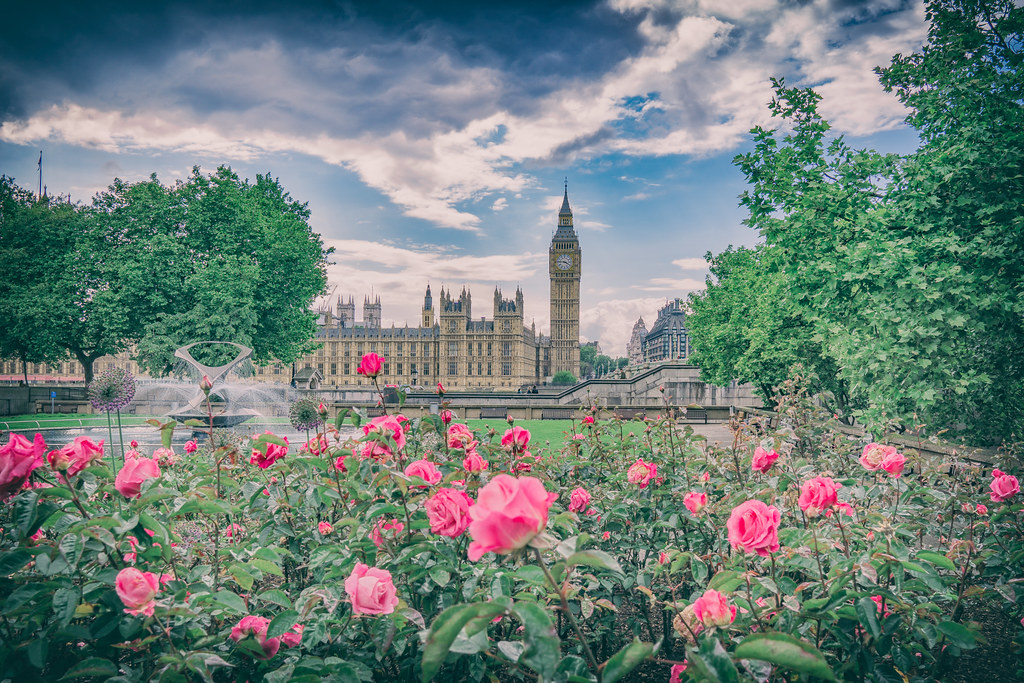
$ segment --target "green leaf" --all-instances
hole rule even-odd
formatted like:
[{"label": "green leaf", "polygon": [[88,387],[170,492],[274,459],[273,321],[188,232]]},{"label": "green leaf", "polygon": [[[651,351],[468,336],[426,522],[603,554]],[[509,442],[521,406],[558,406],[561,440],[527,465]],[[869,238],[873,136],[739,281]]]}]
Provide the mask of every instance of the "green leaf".
[{"label": "green leaf", "polygon": [[288,609],[292,608],[292,603],[287,594],[278,589],[270,589],[260,593],[256,598],[262,601],[275,604]]},{"label": "green leaf", "polygon": [[596,550],[586,550],[573,553],[568,557],[566,561],[569,567],[583,565],[607,570],[619,574],[623,574],[622,570],[616,559],[604,551]]},{"label": "green leaf", "polygon": [[281,635],[292,629],[299,619],[299,614],[293,610],[287,610],[275,616],[268,626],[267,633],[267,638],[273,638]]},{"label": "green leaf", "polygon": [[118,673],[118,669],[115,664],[106,659],[94,657],[90,657],[72,666],[61,679],[62,680],[77,678],[96,677],[112,677]]},{"label": "green leaf", "polygon": [[511,600],[497,598],[490,602],[455,605],[446,609],[433,620],[423,648],[422,663],[422,677],[425,682],[431,681],[440,669],[454,641],[464,626],[472,619],[479,617],[494,617],[505,612],[511,608]]},{"label": "green leaf", "polygon": [[38,493],[34,491],[29,491],[20,495],[15,499],[14,506],[14,519],[19,530],[23,536],[29,536],[33,534],[38,526],[36,523],[36,509],[39,497]]},{"label": "green leaf", "polygon": [[739,572],[732,570],[721,570],[714,575],[708,585],[708,589],[713,589],[719,592],[727,594],[732,592],[744,582],[742,576]]},{"label": "green leaf", "polygon": [[699,651],[687,650],[687,659],[694,665],[700,681],[714,681],[718,683],[739,683],[739,673],[731,658],[717,638],[709,637],[702,641]]},{"label": "green leaf", "polygon": [[[780,667],[831,681],[837,680],[821,652],[814,646],[787,634],[771,632],[748,635],[735,649],[735,656],[742,659],[756,659],[770,662]],[[872,610],[876,608],[872,601]]]},{"label": "green leaf", "polygon": [[655,649],[652,644],[635,639],[605,661],[602,670],[602,680],[606,683],[614,683],[628,674],[641,663],[653,655]]},{"label": "green leaf", "polygon": [[286,447],[289,445],[282,437],[269,433],[262,433],[253,440],[256,445],[270,443]]},{"label": "green leaf", "polygon": [[855,604],[856,613],[861,624],[867,629],[871,636],[877,640],[881,634],[881,630],[878,618],[878,605],[869,597],[865,597],[858,600]]},{"label": "green leaf", "polygon": [[937,624],[936,628],[947,637],[952,644],[962,649],[974,649],[977,645],[976,634],[964,626],[954,622],[947,621]]},{"label": "green leaf", "polygon": [[272,574],[280,577],[284,576],[282,569],[275,563],[268,560],[256,557],[250,560],[249,564],[258,569],[266,573]]},{"label": "green leaf", "polygon": [[520,659],[520,663],[527,665],[537,672],[542,680],[551,680],[560,661],[560,642],[556,630],[546,609],[536,603],[528,602],[516,602],[512,611],[524,624],[524,637],[526,648]]},{"label": "green leaf", "polygon": [[209,422],[204,423],[203,421],[194,418],[186,420],[183,424],[190,427],[209,427]]},{"label": "green leaf", "polygon": [[238,614],[244,614],[248,612],[245,604],[241,597],[230,591],[222,590],[217,593],[212,595],[211,599],[215,602]]},{"label": "green leaf", "polygon": [[4,552],[0,557],[0,576],[8,576],[23,568],[34,557],[27,550],[19,548],[8,552]]},{"label": "green leaf", "polygon": [[916,556],[919,559],[927,561],[933,564],[952,571],[956,570],[954,563],[949,558],[942,554],[932,551],[923,550],[918,552]]},{"label": "green leaf", "polygon": [[160,425],[160,431],[162,446],[165,448],[171,448],[174,430],[177,424],[175,420],[171,420],[166,423]]}]

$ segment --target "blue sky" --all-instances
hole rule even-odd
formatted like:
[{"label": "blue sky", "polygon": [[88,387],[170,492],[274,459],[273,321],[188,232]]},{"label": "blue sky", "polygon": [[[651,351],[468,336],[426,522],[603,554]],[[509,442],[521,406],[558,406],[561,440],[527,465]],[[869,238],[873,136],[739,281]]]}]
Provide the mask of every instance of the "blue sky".
[{"label": "blue sky", "polygon": [[328,273],[339,294],[380,294],[386,323],[415,323],[425,286],[470,287],[478,301],[489,304],[495,285],[507,295],[523,286],[527,319],[547,331],[548,303],[546,254],[566,176],[583,254],[581,335],[621,355],[633,323],[642,314],[649,325],[665,300],[704,286],[704,253],[757,241],[736,201],[744,180],[730,160],[748,147],[751,126],[773,124],[767,113],[772,75],[820,90],[824,115],[853,143],[893,152],[908,152],[917,142],[897,101],[880,88],[871,68],[918,48],[927,36],[923,5],[910,0],[606,0],[599,2],[413,2],[229,3],[89,3],[49,6],[45,18],[23,6],[7,12],[0,33],[0,172],[34,189],[39,151],[44,151],[44,181],[50,192],[86,202],[116,177],[137,181],[155,172],[164,183],[226,163],[243,177],[269,172],[311,209],[313,226],[337,252]]}]

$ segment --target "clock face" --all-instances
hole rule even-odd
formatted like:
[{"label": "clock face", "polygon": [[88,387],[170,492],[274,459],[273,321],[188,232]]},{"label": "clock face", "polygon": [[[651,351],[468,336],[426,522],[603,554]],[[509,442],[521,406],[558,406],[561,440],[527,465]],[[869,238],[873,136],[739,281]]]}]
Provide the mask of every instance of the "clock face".
[{"label": "clock face", "polygon": [[568,255],[563,254],[558,257],[556,261],[556,265],[558,269],[563,270],[569,270],[572,266],[572,257]]}]

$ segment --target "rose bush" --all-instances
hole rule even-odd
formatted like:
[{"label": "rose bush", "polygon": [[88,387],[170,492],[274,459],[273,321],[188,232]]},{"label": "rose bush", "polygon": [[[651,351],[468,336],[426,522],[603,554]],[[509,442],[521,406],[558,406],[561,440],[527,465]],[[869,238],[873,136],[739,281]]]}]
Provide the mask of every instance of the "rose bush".
[{"label": "rose bush", "polygon": [[[711,445],[669,417],[624,422],[597,408],[585,436],[539,446],[516,424],[509,435],[458,428],[456,441],[473,449],[453,448],[440,415],[405,421],[393,412],[369,422],[348,410],[312,438],[317,448],[293,448],[273,433],[246,439],[214,430],[155,476],[127,476],[153,453],[130,456],[116,473],[109,458],[54,455],[46,468],[43,439],[13,438],[2,454],[8,500],[0,504],[0,598],[5,609],[0,666],[12,680],[107,677],[123,680],[468,680],[628,680],[633,666],[663,680],[939,680],[956,667],[959,654],[984,644],[974,613],[989,608],[1013,630],[1023,615],[1020,465],[1012,460],[984,466],[954,456],[933,462],[909,448],[875,444],[864,467],[864,442],[839,432],[809,401],[795,394],[782,400],[774,429],[755,419],[734,422],[735,446]],[[750,475],[757,448],[780,455],[764,473]],[[532,448],[529,473],[518,472],[526,447]],[[386,449],[386,457],[364,457],[368,447]],[[71,461],[84,465],[69,477]]]}]

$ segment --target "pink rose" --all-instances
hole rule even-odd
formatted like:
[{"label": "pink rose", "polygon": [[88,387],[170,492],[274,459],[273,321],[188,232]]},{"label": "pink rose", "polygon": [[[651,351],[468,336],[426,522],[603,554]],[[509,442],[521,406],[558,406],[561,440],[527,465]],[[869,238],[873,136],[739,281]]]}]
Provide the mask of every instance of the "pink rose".
[{"label": "pink rose", "polygon": [[709,481],[710,477],[710,473],[705,471],[700,477],[701,481],[705,483]]},{"label": "pink rose", "polygon": [[898,452],[893,452],[886,455],[880,463],[880,468],[885,471],[893,477],[900,477],[904,469],[906,460],[904,456]]},{"label": "pink rose", "polygon": [[887,446],[872,442],[865,446],[859,460],[863,467],[869,471],[876,471],[882,467],[882,463],[887,457],[897,453],[897,449],[892,446]]},{"label": "pink rose", "polygon": [[991,502],[1002,502],[1007,500],[1012,497],[1020,491],[1018,479],[1014,476],[1005,474],[998,470],[993,470],[993,479],[990,485],[991,492],[990,495]]},{"label": "pink rose", "polygon": [[[288,445],[283,446],[275,443],[266,442],[252,449],[250,463],[256,465],[262,469],[266,469],[272,465],[278,460],[285,457],[288,451]],[[287,437],[281,437],[285,444],[289,444]],[[268,430],[267,434],[272,434]]]},{"label": "pink rose", "polygon": [[584,425],[594,425],[595,421],[595,419],[592,415],[588,415],[583,418],[581,423]]},{"label": "pink rose", "polygon": [[[843,502],[836,502],[833,507],[825,511],[825,517],[831,517],[833,513],[833,509],[837,510],[846,516],[850,517],[854,517],[854,510],[850,504]],[[842,487],[838,483],[836,487]]]},{"label": "pink rose", "polygon": [[161,473],[159,465],[154,459],[138,457],[126,457],[124,464],[117,474],[114,483],[116,490],[127,498],[139,497],[141,493],[141,487],[143,482],[149,479],[159,477]]},{"label": "pink rose", "polygon": [[808,517],[812,518],[817,516],[837,503],[837,492],[841,485],[835,482],[830,478],[818,476],[804,483],[801,487],[798,504],[801,509]]},{"label": "pink rose", "polygon": [[[442,475],[434,463],[425,459],[422,459],[412,462],[404,469],[404,475],[411,477],[418,477],[425,481],[427,485],[437,485],[442,479]],[[427,488],[422,485],[418,488]]]},{"label": "pink rose", "polygon": [[176,457],[174,451],[169,448],[162,447],[154,450],[153,459],[162,467],[172,467],[176,461]]},{"label": "pink rose", "polygon": [[293,629],[281,635],[281,640],[285,646],[291,648],[299,646],[304,628],[304,626],[300,624],[294,624]]},{"label": "pink rose", "polygon": [[499,474],[479,491],[478,500],[469,510],[470,519],[469,532],[473,539],[468,549],[469,560],[476,561],[486,553],[506,554],[523,547],[547,526],[549,505],[557,498],[557,494],[546,492],[541,481],[532,477],[515,478],[505,474]]},{"label": "pink rose", "polygon": [[514,426],[506,431],[501,440],[502,447],[513,452],[518,452],[526,449],[529,443],[531,436],[529,431],[521,427]]},{"label": "pink rose", "polygon": [[247,636],[252,635],[260,645],[264,653],[259,659],[266,660],[274,656],[279,650],[281,642],[279,638],[267,639],[267,630],[271,621],[264,617],[250,615],[242,618],[238,624],[232,628],[230,638],[235,642],[239,642]]},{"label": "pink rose", "polygon": [[462,462],[464,469],[468,472],[472,473],[484,471],[488,469],[489,465],[475,450],[469,450]]},{"label": "pink rose", "polygon": [[726,524],[730,543],[733,549],[740,550],[765,557],[779,549],[778,528],[781,517],[778,509],[759,500],[748,500],[736,506],[732,511]]},{"label": "pink rose", "polygon": [[752,470],[764,473],[768,472],[780,456],[775,450],[767,451],[758,445],[755,449],[752,461]]},{"label": "pink rose", "polygon": [[670,671],[670,679],[669,683],[681,683],[681,677],[687,668],[688,664],[685,660],[683,664],[673,664]]},{"label": "pink rose", "polygon": [[[406,444],[406,434],[403,423],[404,416],[383,415],[373,419],[362,427],[366,437],[376,434],[381,434],[389,437],[394,441],[395,447],[399,450],[403,449]],[[365,444],[370,445],[388,455],[392,455],[389,445],[378,441],[369,441]],[[367,455],[364,447],[364,458]],[[378,459],[377,455],[373,456]]]},{"label": "pink rose", "polygon": [[404,524],[393,518],[389,521],[385,521],[385,518],[380,518],[374,529],[371,533],[371,538],[377,548],[383,544],[384,538],[383,531],[394,531],[394,533],[388,535],[392,538],[397,537],[398,534],[402,532],[404,528]]},{"label": "pink rose", "polygon": [[454,419],[454,415],[451,411],[446,409],[447,410],[443,410],[438,414],[443,424],[447,425],[451,423]]},{"label": "pink rose", "polygon": [[333,533],[333,527],[329,522],[325,521],[318,522],[318,529],[319,533],[323,536],[329,535]]},{"label": "pink rose", "polygon": [[393,613],[399,602],[390,572],[363,564],[358,562],[344,584],[345,590],[349,597],[355,614],[365,614],[376,615]]},{"label": "pink rose", "polygon": [[231,544],[233,543],[244,534],[244,527],[237,523],[230,523],[225,529],[225,534]]},{"label": "pink rose", "polygon": [[465,492],[450,488],[440,488],[433,496],[426,501],[425,508],[430,525],[431,532],[435,534],[454,538],[463,534],[470,524],[469,510],[474,503]]},{"label": "pink rose", "polygon": [[588,508],[591,498],[590,494],[583,487],[578,487],[571,492],[569,510],[575,512],[582,512]]},{"label": "pink rose", "polygon": [[193,439],[188,441],[184,444],[184,449],[187,454],[192,454],[198,450],[198,446],[197,442]]},{"label": "pink rose", "polygon": [[470,444],[476,444],[473,433],[465,424],[459,423],[452,423],[447,430],[447,441],[449,448],[458,448],[466,450],[471,448]]},{"label": "pink rose", "polygon": [[47,456],[47,460],[53,470],[64,473],[64,477],[70,477],[87,468],[95,461],[102,460],[104,453],[103,440],[96,444],[87,437],[81,436],[75,438],[73,442],[61,449],[52,451]]},{"label": "pink rose", "polygon": [[341,472],[346,472],[345,459],[346,455],[340,455],[334,460],[334,465],[335,469]]},{"label": "pink rose", "polygon": [[659,554],[658,560],[659,564],[663,565],[669,563],[669,556],[667,552],[661,551]]},{"label": "pink rose", "polygon": [[602,535],[602,540],[606,541],[609,540],[610,536],[610,532],[608,531],[604,531]]},{"label": "pink rose", "polygon": [[871,600],[876,603],[878,613],[885,617],[886,617],[893,613],[884,605],[884,600],[882,596],[874,595],[876,596],[871,596]]},{"label": "pink rose", "polygon": [[657,465],[653,463],[647,463],[641,457],[627,470],[627,478],[630,483],[638,485],[641,488],[646,488],[650,481],[657,476]]},{"label": "pink rose", "polygon": [[988,511],[987,507],[983,504],[978,504],[975,510],[977,515],[983,516],[987,515]]},{"label": "pink rose", "polygon": [[703,510],[707,503],[707,494],[704,492],[689,492],[684,497],[683,502],[685,507],[695,516]]},{"label": "pink rose", "polygon": [[212,380],[208,376],[204,374],[200,382],[200,388],[204,393],[208,395],[212,389],[213,385]]},{"label": "pink rose", "polygon": [[382,370],[386,359],[374,353],[369,353],[362,356],[360,364],[357,369],[357,373],[365,376],[369,378],[376,378]]},{"label": "pink rose", "polygon": [[736,605],[729,605],[726,596],[713,589],[709,589],[694,602],[694,612],[698,621],[706,627],[721,627],[726,626],[735,620],[737,609]]},{"label": "pink rose", "polygon": [[0,501],[5,500],[13,495],[24,486],[33,470],[43,465],[43,453],[46,447],[43,436],[37,432],[32,443],[19,434],[10,433],[8,445],[0,447]]},{"label": "pink rose", "polygon": [[300,450],[315,455],[319,455],[327,452],[328,444],[326,437],[318,435],[310,438],[307,442],[303,444]]},{"label": "pink rose", "polygon": [[124,612],[130,614],[138,616],[140,615],[153,616],[156,596],[159,591],[159,579],[157,575],[151,572],[143,572],[133,567],[129,567],[121,570],[117,575],[115,581],[115,590],[125,607]]}]

